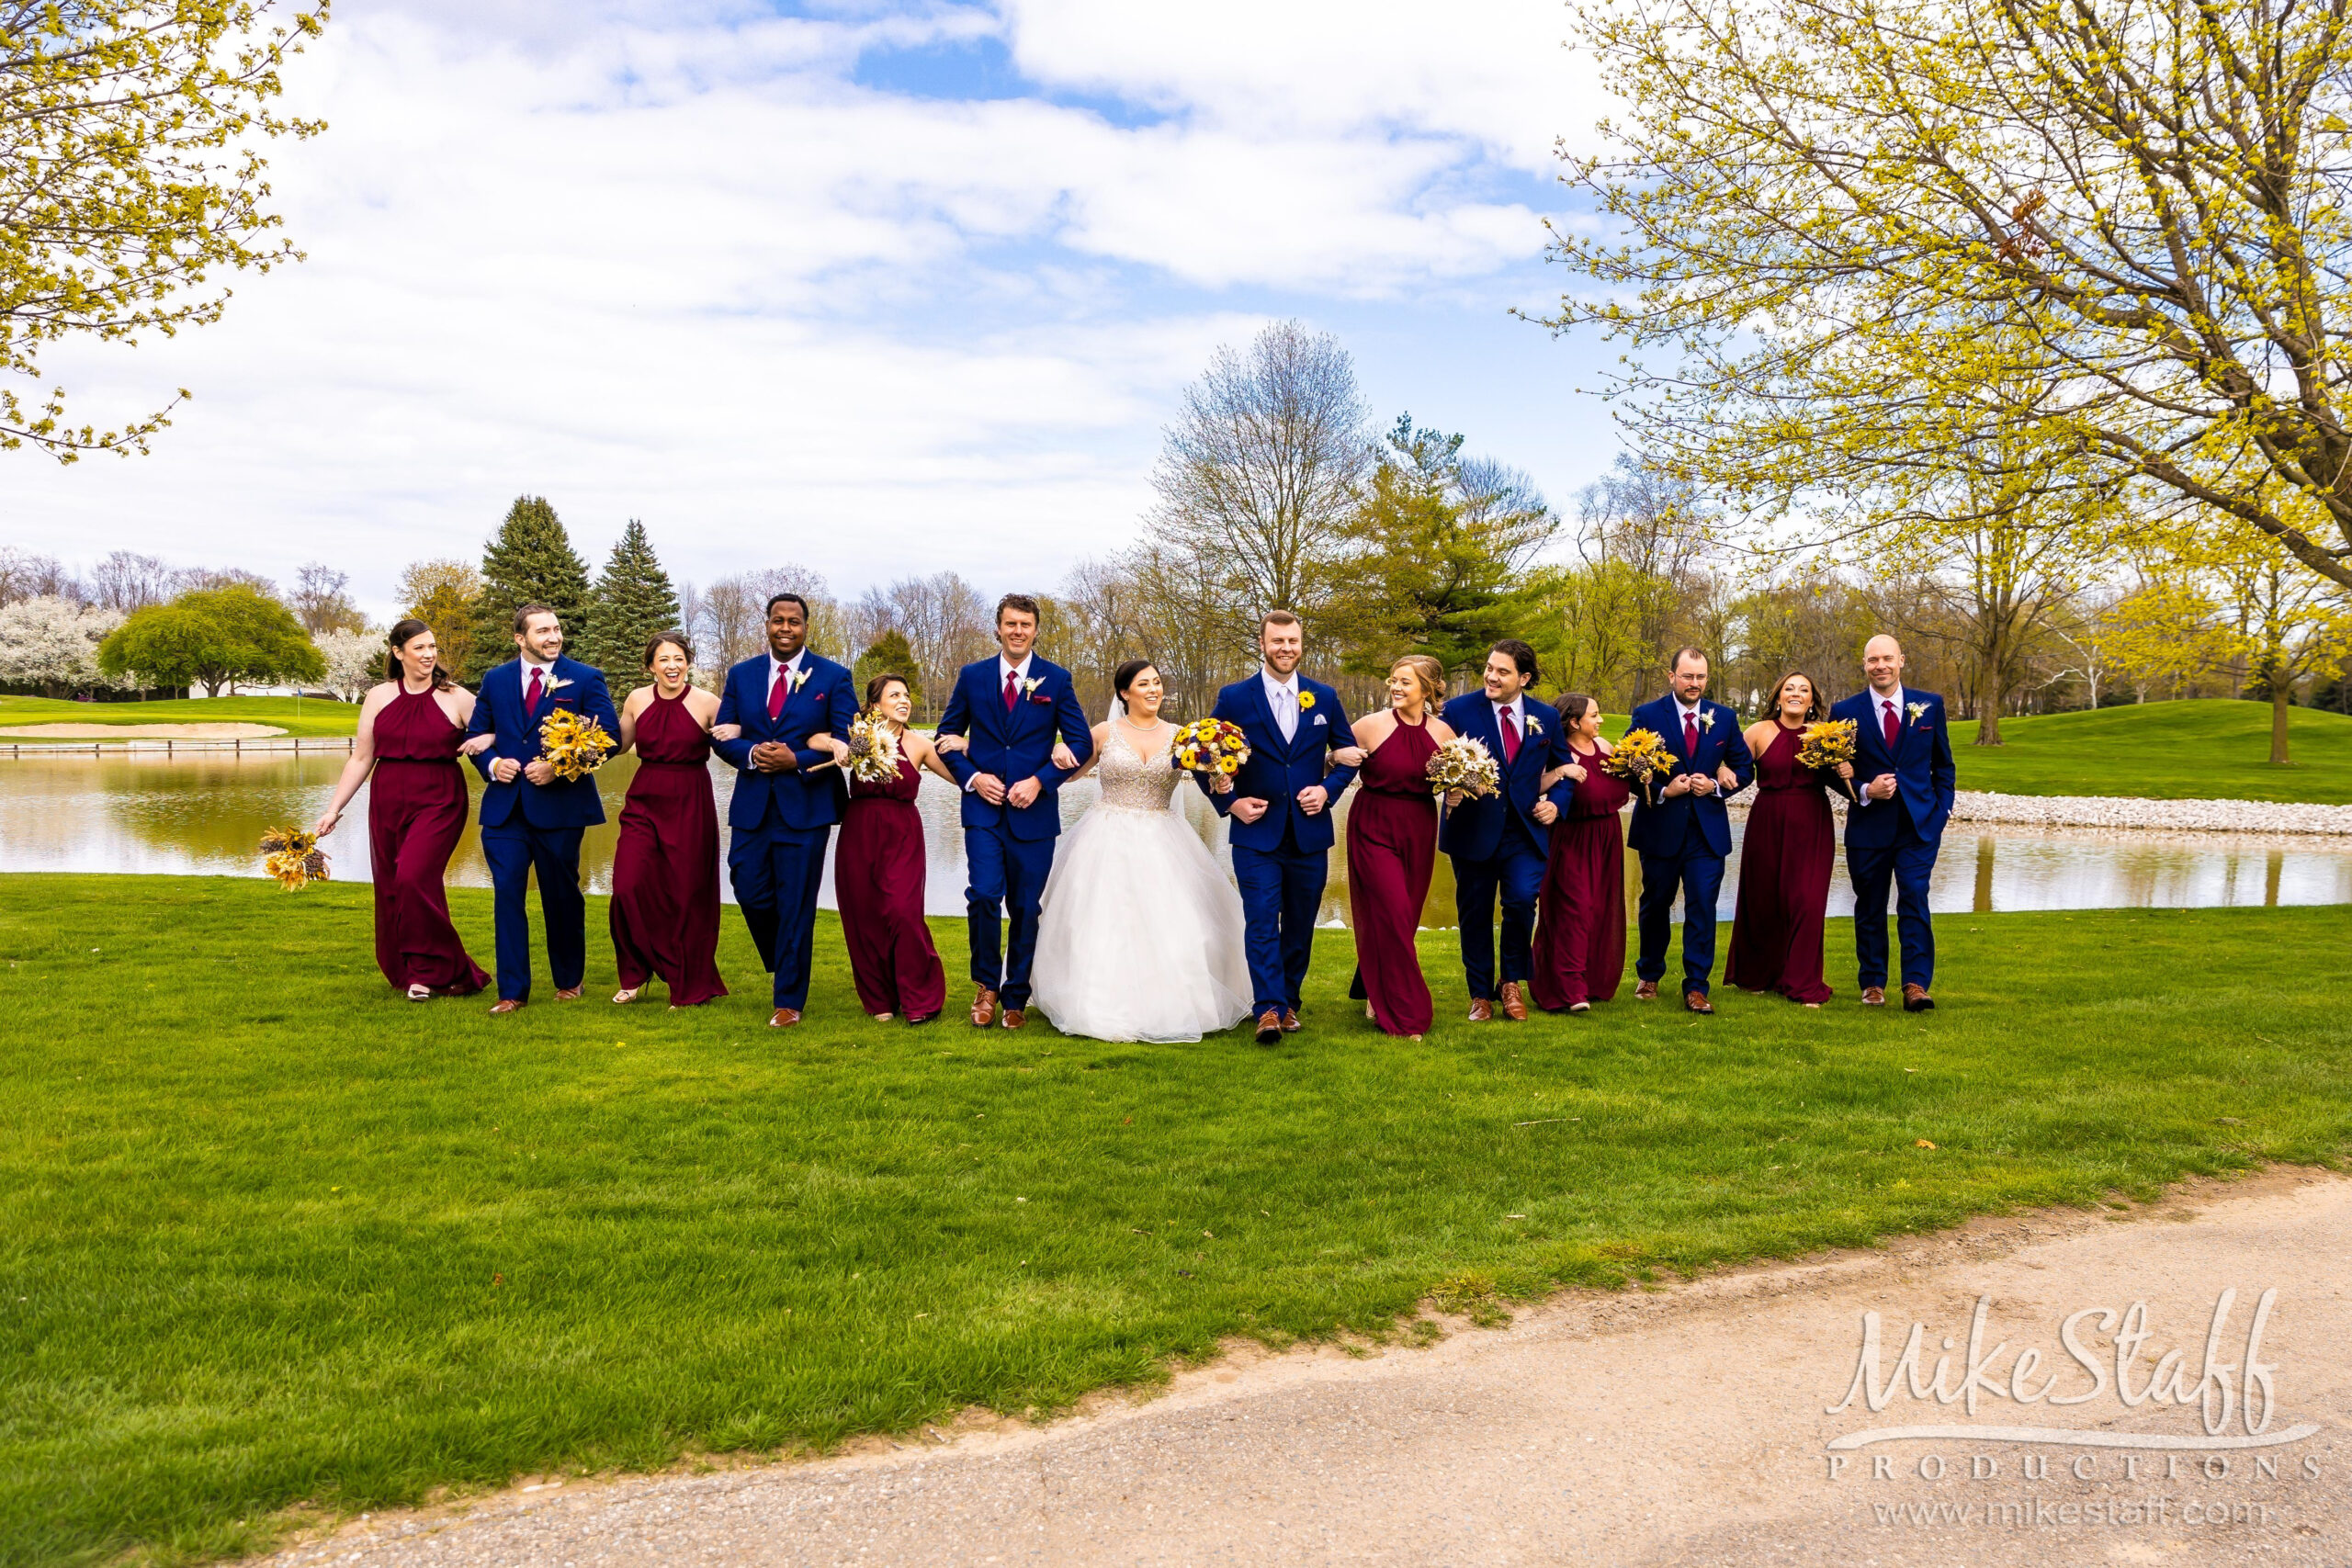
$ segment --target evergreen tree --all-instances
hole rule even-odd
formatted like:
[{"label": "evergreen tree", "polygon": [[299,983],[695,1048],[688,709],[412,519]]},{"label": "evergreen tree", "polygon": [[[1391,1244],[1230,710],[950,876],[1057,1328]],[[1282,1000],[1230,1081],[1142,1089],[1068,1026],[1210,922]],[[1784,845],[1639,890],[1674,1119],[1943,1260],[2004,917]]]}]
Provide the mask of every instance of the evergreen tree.
[{"label": "evergreen tree", "polygon": [[922,710],[922,695],[915,656],[904,633],[894,627],[879,636],[857,659],[853,671],[859,700],[863,703],[867,683],[877,674],[896,674],[906,680],[910,698],[918,711]]},{"label": "evergreen tree", "polygon": [[476,603],[475,636],[466,680],[476,681],[486,669],[514,656],[513,614],[522,604],[547,604],[561,619],[568,649],[576,654],[592,644],[591,591],[587,565],[574,550],[552,505],[543,498],[521,495],[514,501],[496,536],[486,544],[482,568],[483,585]]},{"label": "evergreen tree", "polygon": [[596,584],[591,614],[594,635],[580,656],[603,669],[616,699],[649,681],[642,665],[643,646],[654,634],[680,626],[680,609],[673,587],[652,548],[641,521],[629,519]]}]

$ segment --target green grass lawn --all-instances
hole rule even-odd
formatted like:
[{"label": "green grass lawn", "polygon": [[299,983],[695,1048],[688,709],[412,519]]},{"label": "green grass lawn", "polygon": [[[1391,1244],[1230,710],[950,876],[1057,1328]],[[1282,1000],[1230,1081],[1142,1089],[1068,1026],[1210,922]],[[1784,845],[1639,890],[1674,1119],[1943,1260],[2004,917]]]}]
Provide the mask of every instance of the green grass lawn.
[{"label": "green grass lawn", "polygon": [[2205,698],[2003,720],[2001,747],[1976,747],[1976,723],[1957,721],[1950,727],[1962,787],[2024,795],[2127,795],[2155,798],[2227,798],[2307,803],[2352,804],[2352,716],[2299,708],[2290,711],[2290,765],[2268,763],[2271,713],[2267,704]]},{"label": "green grass lawn", "polygon": [[[2183,1174],[2344,1156],[2352,1097],[2347,1005],[2341,908],[1943,917],[1939,1012],[1915,1017],[1856,1005],[1846,922],[1832,922],[1834,1002],[1822,1012],[1731,993],[1711,1021],[1622,997],[1588,1018],[1439,1026],[1421,1046],[1379,1037],[1342,995],[1352,955],[1344,933],[1321,932],[1303,1034],[1261,1050],[1242,1034],[1163,1047],[871,1022],[857,1015],[836,926],[826,917],[808,1026],[769,1032],[763,979],[730,910],[721,963],[738,995],[698,1011],[613,1008],[603,900],[592,900],[591,999],[491,1019],[484,999],[407,1004],[372,969],[365,886],[283,894],[261,881],[12,875],[0,887],[0,1559],[6,1565],[204,1557],[266,1546],[293,1510],[361,1511],[552,1470],[662,1466],[691,1452],[786,1450],[939,1417],[968,1404],[1044,1409],[1212,1350],[1221,1337],[1388,1333],[1428,1295],[1491,1315],[1498,1301],[1945,1226],[1976,1212],[2150,1193]],[[1445,1020],[1463,1003],[1448,936],[1424,943]],[[457,891],[459,927],[489,958],[489,895]],[[952,976],[962,968],[960,929],[939,926]]]},{"label": "green grass lawn", "polygon": [[0,696],[0,740],[6,740],[9,727],[53,723],[119,726],[166,723],[255,723],[275,726],[294,736],[342,737],[356,733],[359,705],[311,698],[243,696],[210,699],[176,699],[131,703],[84,703],[20,696]]}]

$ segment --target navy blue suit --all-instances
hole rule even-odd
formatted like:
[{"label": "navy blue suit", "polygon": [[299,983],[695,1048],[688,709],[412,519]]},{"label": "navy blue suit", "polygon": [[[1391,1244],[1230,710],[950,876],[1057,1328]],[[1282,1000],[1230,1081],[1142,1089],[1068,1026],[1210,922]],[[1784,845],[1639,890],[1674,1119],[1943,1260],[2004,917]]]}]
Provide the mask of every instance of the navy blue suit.
[{"label": "navy blue suit", "polygon": [[[1529,978],[1532,931],[1548,863],[1548,827],[1534,818],[1544,772],[1568,760],[1566,731],[1554,707],[1523,695],[1515,701],[1522,738],[1515,758],[1508,758],[1492,704],[1482,688],[1446,702],[1441,717],[1458,735],[1481,741],[1496,761],[1502,779],[1497,795],[1465,800],[1445,811],[1438,844],[1453,861],[1458,923],[1465,976],[1472,998],[1493,1000],[1498,995],[1494,923],[1498,894],[1501,901],[1500,981],[1524,984]],[[1564,811],[1574,785],[1565,779],[1548,797]]]},{"label": "navy blue suit", "polygon": [[[935,733],[966,737],[966,750],[943,753],[964,790],[961,809],[967,861],[967,919],[972,977],[977,986],[995,991],[1006,1010],[1027,1007],[1040,902],[1060,829],[1057,787],[1067,775],[1050,761],[1057,739],[1067,744],[1082,767],[1093,751],[1091,728],[1069,671],[1032,653],[1025,685],[1006,704],[1001,659],[994,656],[962,668]],[[1037,779],[1040,792],[1027,807],[991,804],[969,785],[975,775],[992,774],[1009,789],[1025,779]],[[1000,919],[1009,913],[1010,935],[1001,947]]]},{"label": "navy blue suit", "polygon": [[[1932,987],[1934,947],[1928,897],[1933,868],[1956,790],[1956,765],[1949,741],[1944,701],[1935,694],[1905,689],[1900,694],[1898,745],[1891,753],[1884,741],[1883,714],[1875,694],[1868,690],[1837,704],[1831,716],[1857,723],[1853,787],[1859,801],[1848,809],[1844,849],[1856,901],[1854,916],[1860,986],[1884,987],[1889,969],[1886,914],[1890,881],[1897,891],[1903,983]],[[1892,773],[1898,780],[1897,793],[1888,799],[1859,804],[1860,792],[1873,778]]]},{"label": "navy blue suit", "polygon": [[[1297,1010],[1334,841],[1333,809],[1357,770],[1341,765],[1326,772],[1329,750],[1356,745],[1351,727],[1334,689],[1299,675],[1296,681],[1302,702],[1295,736],[1285,740],[1270,705],[1261,674],[1222,687],[1211,716],[1238,725],[1246,734],[1251,755],[1234,776],[1230,794],[1207,790],[1207,778],[1198,778],[1216,810],[1228,818],[1232,863],[1245,910],[1247,951],[1258,1013]],[[1269,809],[1253,824],[1230,816],[1235,800],[1263,798]],[[1323,810],[1310,815],[1296,802],[1299,790],[1319,785],[1328,793]]]},{"label": "navy blue suit", "polygon": [[1714,949],[1717,899],[1731,840],[1724,792],[1668,797],[1659,793],[1673,777],[1695,772],[1713,778],[1719,765],[1729,763],[1736,779],[1733,794],[1752,783],[1756,767],[1734,711],[1723,705],[1702,699],[1697,748],[1686,747],[1680,707],[1671,694],[1642,705],[1633,713],[1629,728],[1648,728],[1659,734],[1678,761],[1669,775],[1650,782],[1648,801],[1638,789],[1627,842],[1642,858],[1643,885],[1639,902],[1637,977],[1654,983],[1662,979],[1671,931],[1671,909],[1678,889],[1684,899],[1682,990],[1708,993]]},{"label": "navy blue suit", "polygon": [[[713,726],[741,726],[738,739],[713,741],[713,749],[738,771],[729,809],[730,883],[763,964],[773,974],[773,1007],[804,1011],[809,988],[815,915],[831,828],[839,820],[846,786],[838,768],[816,769],[832,761],[831,751],[808,749],[809,739],[823,734],[844,739],[858,707],[849,670],[804,649],[799,656],[801,679],[774,719],[768,715],[775,665],[767,652],[744,660],[729,669]],[[797,770],[770,773],[754,769],[750,757],[754,745],[769,742],[789,745],[795,755]]]},{"label": "navy blue suit", "polygon": [[537,867],[551,978],[559,991],[579,987],[585,978],[584,903],[579,879],[579,850],[583,828],[605,820],[594,776],[538,785],[519,774],[503,784],[492,777],[492,764],[501,757],[526,764],[541,756],[540,725],[559,709],[598,720],[617,742],[620,726],[601,670],[560,655],[550,667],[537,707],[526,708],[526,683],[520,659],[492,668],[481,681],[468,735],[494,737],[494,744],[471,759],[488,783],[479,807],[482,848],[493,879],[498,997],[526,1001],[530,991],[530,930],[525,903],[533,867]]}]

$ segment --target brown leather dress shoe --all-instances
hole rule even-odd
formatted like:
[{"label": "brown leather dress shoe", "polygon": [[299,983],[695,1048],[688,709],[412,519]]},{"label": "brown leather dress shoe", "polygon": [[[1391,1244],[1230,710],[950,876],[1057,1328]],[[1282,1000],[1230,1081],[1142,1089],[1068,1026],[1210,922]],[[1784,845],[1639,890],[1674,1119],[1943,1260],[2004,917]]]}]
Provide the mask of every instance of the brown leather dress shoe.
[{"label": "brown leather dress shoe", "polygon": [[556,1000],[562,1001],[578,999],[582,996],[584,989],[583,986],[559,989],[555,993]]},{"label": "brown leather dress shoe", "polygon": [[970,1021],[974,1027],[988,1028],[996,1021],[998,1001],[997,993],[992,989],[982,987],[976,994],[970,1008]]},{"label": "brown leather dress shoe", "polygon": [[1270,1045],[1279,1043],[1283,1031],[1283,1020],[1281,1011],[1270,1009],[1259,1014],[1256,1023],[1255,1041],[1261,1045]]},{"label": "brown leather dress shoe", "polygon": [[509,1014],[521,1009],[525,1004],[521,998],[500,998],[490,1009],[491,1013],[494,1015]]},{"label": "brown leather dress shoe", "polygon": [[797,1010],[787,1008],[776,1009],[769,1022],[772,1028],[787,1028],[798,1025],[801,1021],[801,1012]]},{"label": "brown leather dress shoe", "polygon": [[1643,980],[1638,982],[1634,994],[1634,999],[1638,1001],[1648,1001],[1657,999],[1659,990],[1655,981]]},{"label": "brown leather dress shoe", "polygon": [[1514,1021],[1525,1021],[1530,1014],[1523,997],[1523,987],[1520,982],[1504,982],[1500,987],[1499,1010],[1506,1019]]},{"label": "brown leather dress shoe", "polygon": [[1284,1032],[1296,1032],[1303,1030],[1303,1024],[1296,1010],[1285,1010],[1283,1015],[1282,1027]]},{"label": "brown leather dress shoe", "polygon": [[1935,1004],[1927,988],[1917,984],[1905,983],[1903,987],[1903,1005],[1905,1011],[1912,1012],[1933,1010]]},{"label": "brown leather dress shoe", "polygon": [[1707,993],[1693,989],[1685,992],[1684,998],[1686,1010],[1699,1014],[1713,1014],[1714,1010]]},{"label": "brown leather dress shoe", "polygon": [[1001,1021],[1003,1028],[1009,1030],[1017,1030],[1025,1026],[1025,1009],[1019,1007],[1012,1007],[1003,1010]]},{"label": "brown leather dress shoe", "polygon": [[1489,1021],[1493,1019],[1493,1007],[1489,999],[1483,998],[1473,998],[1469,1005],[1466,1021],[1476,1023]]},{"label": "brown leather dress shoe", "polygon": [[1863,987],[1860,999],[1864,1006],[1883,1006],[1885,1002],[1885,992],[1883,987],[1873,986]]}]

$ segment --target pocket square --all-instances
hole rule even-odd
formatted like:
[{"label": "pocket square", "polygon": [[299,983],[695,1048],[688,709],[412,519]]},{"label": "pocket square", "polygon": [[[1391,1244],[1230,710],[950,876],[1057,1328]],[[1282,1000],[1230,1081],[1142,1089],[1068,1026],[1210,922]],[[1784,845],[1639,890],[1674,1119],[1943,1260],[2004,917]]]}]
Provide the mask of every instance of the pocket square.
[{"label": "pocket square", "polygon": [[1323,715],[1316,715],[1313,721],[1317,727],[1328,726],[1328,720]]}]

